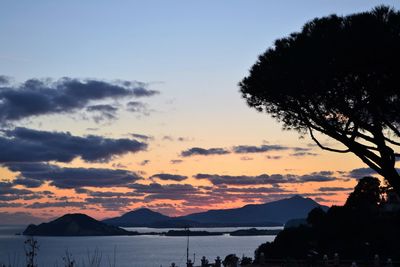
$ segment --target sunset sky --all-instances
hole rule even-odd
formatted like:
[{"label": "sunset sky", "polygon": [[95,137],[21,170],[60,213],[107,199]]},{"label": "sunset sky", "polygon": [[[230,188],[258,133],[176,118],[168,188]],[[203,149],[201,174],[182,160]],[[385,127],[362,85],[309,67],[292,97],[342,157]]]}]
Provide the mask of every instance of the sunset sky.
[{"label": "sunset sky", "polygon": [[[37,222],[69,212],[82,212],[99,219],[115,216],[143,206],[172,216],[212,209],[239,207],[251,203],[262,203],[300,194],[326,205],[341,205],[360,177],[371,173],[355,155],[321,151],[307,135],[300,139],[299,133],[283,131],[281,125],[266,114],[262,114],[248,107],[239,92],[238,82],[245,77],[259,55],[272,45],[274,40],[300,30],[303,24],[311,19],[336,13],[342,15],[369,10],[382,3],[400,9],[400,1],[317,0],[245,1],[152,1],[1,1],[0,6],[0,128],[0,223],[18,223]],[[332,140],[318,136],[326,145],[339,146]]]}]

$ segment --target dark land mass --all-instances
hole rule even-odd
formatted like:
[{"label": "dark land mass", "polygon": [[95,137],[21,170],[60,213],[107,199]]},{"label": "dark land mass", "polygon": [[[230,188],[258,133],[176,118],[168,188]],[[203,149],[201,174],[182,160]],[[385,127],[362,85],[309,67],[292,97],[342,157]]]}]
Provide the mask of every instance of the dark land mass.
[{"label": "dark land mass", "polygon": [[137,232],[131,232],[115,226],[110,225],[96,220],[84,214],[67,214],[59,218],[48,223],[43,223],[39,225],[29,225],[23,233],[24,235],[41,236],[105,236],[128,235],[137,235]]},{"label": "dark land mass", "polygon": [[[165,232],[154,232],[140,233],[136,231],[130,231],[98,221],[84,214],[66,214],[59,218],[48,223],[43,223],[39,225],[29,225],[23,233],[24,235],[37,236],[112,236],[123,235],[127,236],[140,235],[153,235],[176,236],[213,236],[226,234],[235,235],[265,235],[267,231],[263,230],[252,229],[230,232],[216,232],[202,231],[180,230],[172,230]],[[273,235],[277,233],[274,229],[269,234]]]},{"label": "dark land mass", "polygon": [[263,204],[257,204],[247,205],[243,207],[234,209],[211,210],[205,212],[197,213],[179,217],[169,217],[159,213],[146,209],[140,209],[129,212],[121,216],[104,220],[103,222],[116,226],[131,227],[175,228],[180,227],[242,227],[281,226],[289,220],[293,218],[306,218],[308,213],[315,207],[320,207],[326,211],[328,207],[320,205],[312,199],[299,196],[295,196],[290,198],[280,200]]},{"label": "dark land mass", "polygon": [[[273,222],[276,224],[282,225],[292,218],[304,218],[313,208],[322,206],[312,199],[299,196],[295,196],[290,198],[280,200],[263,204],[251,204],[240,208],[219,210],[212,210],[200,213],[191,214],[180,218],[196,221],[202,223],[207,223],[222,222],[240,224],[247,224],[260,225]],[[327,207],[323,207],[323,209],[327,209]]]},{"label": "dark land mass", "polygon": [[103,220],[104,223],[111,225],[123,227],[147,227],[156,223],[164,221],[168,221],[172,218],[157,212],[151,210],[146,208],[142,208],[123,214],[122,216]]},{"label": "dark land mass", "polygon": [[222,232],[216,232],[200,231],[196,231],[178,230],[170,230],[163,235],[168,236],[219,236],[225,234]]},{"label": "dark land mass", "polygon": [[250,228],[252,229],[247,229],[237,230],[230,233],[231,236],[252,236],[269,235],[276,235],[282,230],[272,230],[262,229]]},{"label": "dark land mass", "polygon": [[390,187],[380,186],[380,181],[373,177],[363,177],[358,183],[353,192],[349,196],[344,206],[333,206],[327,212],[317,207],[308,214],[306,221],[302,220],[292,221],[292,227],[287,227],[278,234],[273,242],[268,242],[259,246],[255,253],[257,263],[265,259],[269,260],[288,259],[306,260],[321,259],[324,254],[331,257],[337,252],[341,259],[358,260],[373,260],[376,254],[382,259],[400,260],[400,198]]},{"label": "dark land mass", "polygon": [[216,236],[227,234],[231,236],[251,236],[272,235],[276,235],[282,230],[267,230],[261,229],[251,228],[249,229],[245,229],[228,232],[223,231],[219,232],[198,231],[184,230],[171,230],[165,233],[163,233],[163,235],[168,236]]},{"label": "dark land mass", "polygon": [[309,225],[306,218],[295,218],[297,219],[292,219],[286,222],[284,226],[285,229],[290,228],[298,227],[302,225],[306,226],[310,226]]}]

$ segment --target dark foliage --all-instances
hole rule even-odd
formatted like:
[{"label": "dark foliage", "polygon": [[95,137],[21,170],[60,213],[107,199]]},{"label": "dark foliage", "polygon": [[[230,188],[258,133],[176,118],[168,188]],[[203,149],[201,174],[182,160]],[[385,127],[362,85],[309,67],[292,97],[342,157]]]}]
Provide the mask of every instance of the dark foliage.
[{"label": "dark foliage", "polygon": [[[398,252],[400,249],[400,244],[398,241],[400,238],[400,211],[386,211],[385,208],[386,203],[377,195],[380,191],[379,180],[375,178],[366,177],[360,180],[354,191],[349,197],[344,206],[333,206],[326,213],[318,208],[311,211],[307,219],[311,226],[300,226],[296,228],[287,228],[278,234],[274,242],[262,244],[255,252],[255,260],[259,261],[262,252],[266,259],[299,259],[310,260],[310,254],[322,260],[322,255],[326,254],[332,256],[337,252],[342,259],[357,260],[372,260],[375,254],[379,254],[382,258],[391,258],[396,260],[400,259]],[[368,190],[359,190],[362,188],[368,188]]]},{"label": "dark foliage", "polygon": [[[250,75],[240,82],[241,93],[249,105],[260,111],[264,111],[283,123],[285,129],[297,130],[302,134],[309,133],[313,140],[323,149],[342,153],[352,152],[371,168],[387,179],[397,192],[400,193],[400,177],[395,168],[395,159],[398,155],[393,147],[399,146],[400,128],[400,69],[398,64],[400,60],[400,12],[381,5],[371,11],[342,17],[335,15],[314,19],[303,26],[302,31],[275,41],[274,46],[261,55],[250,71]],[[319,132],[340,142],[345,146],[344,150],[324,146],[317,139],[313,132]]]},{"label": "dark foliage", "polygon": [[246,266],[252,264],[253,260],[251,259],[253,258],[247,257],[243,255],[241,259],[240,260],[240,265],[242,266]]},{"label": "dark foliage", "polygon": [[224,267],[233,267],[237,266],[238,262],[239,262],[239,258],[234,254],[230,254],[225,257],[225,258],[222,262]]},{"label": "dark foliage", "polygon": [[36,260],[37,262],[37,253],[39,249],[38,241],[36,240],[31,236],[31,237],[24,241],[25,247],[26,265],[28,267],[36,267],[38,266]]},{"label": "dark foliage", "polygon": [[355,188],[354,192],[350,194],[345,204],[345,206],[355,210],[375,210],[378,208],[379,204],[383,202],[383,197],[381,194],[382,191],[380,187],[380,182],[377,178],[371,177],[363,177],[359,182]]}]

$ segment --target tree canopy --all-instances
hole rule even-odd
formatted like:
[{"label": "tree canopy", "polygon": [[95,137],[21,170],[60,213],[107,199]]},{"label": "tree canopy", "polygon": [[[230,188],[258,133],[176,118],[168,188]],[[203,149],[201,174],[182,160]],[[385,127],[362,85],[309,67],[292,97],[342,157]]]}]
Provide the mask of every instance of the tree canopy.
[{"label": "tree canopy", "polygon": [[[273,47],[269,48],[252,67],[249,74],[239,84],[242,95],[250,106],[260,111],[264,111],[283,123],[284,129],[298,131],[302,134],[309,134],[319,147],[331,151],[345,153],[352,152],[371,168],[387,179],[397,192],[400,193],[400,177],[395,168],[396,156],[400,155],[394,150],[399,146],[400,126],[400,12],[386,6],[379,6],[371,11],[347,16],[332,15],[327,17],[317,18],[305,24],[300,32],[293,33],[288,37],[276,40]],[[327,147],[316,138],[315,131],[324,134],[342,143],[346,149],[341,150],[336,147]]]},{"label": "tree canopy", "polygon": [[380,186],[380,182],[377,178],[371,177],[364,177],[359,181],[354,190],[349,196],[345,204],[346,207],[357,210],[373,210],[378,208],[383,201],[382,190]]}]

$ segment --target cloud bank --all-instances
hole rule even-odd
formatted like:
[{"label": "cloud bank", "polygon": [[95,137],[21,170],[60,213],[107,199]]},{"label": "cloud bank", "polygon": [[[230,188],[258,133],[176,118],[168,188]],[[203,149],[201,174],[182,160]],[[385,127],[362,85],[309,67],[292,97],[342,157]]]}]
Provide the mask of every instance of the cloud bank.
[{"label": "cloud bank", "polygon": [[[118,81],[110,82],[92,79],[78,79],[65,77],[55,81],[48,79],[30,79],[21,84],[15,85],[10,85],[10,80],[1,75],[0,84],[0,122],[5,123],[13,122],[30,117],[53,114],[64,114],[73,112],[86,108],[90,102],[108,99],[119,99],[128,98],[149,97],[158,94],[159,92],[145,88],[146,84],[135,81]],[[103,113],[106,107],[97,106],[97,109],[102,109]],[[113,111],[109,109],[107,115],[113,115]]]},{"label": "cloud bank", "polygon": [[74,136],[68,132],[54,132],[42,131],[19,127],[12,130],[4,130],[2,136],[0,136],[0,163],[11,162],[29,162],[48,161],[69,162],[79,157],[88,162],[108,162],[116,156],[122,155],[128,153],[133,153],[146,150],[148,144],[132,139],[114,139],[93,135],[89,135],[84,137]]}]

